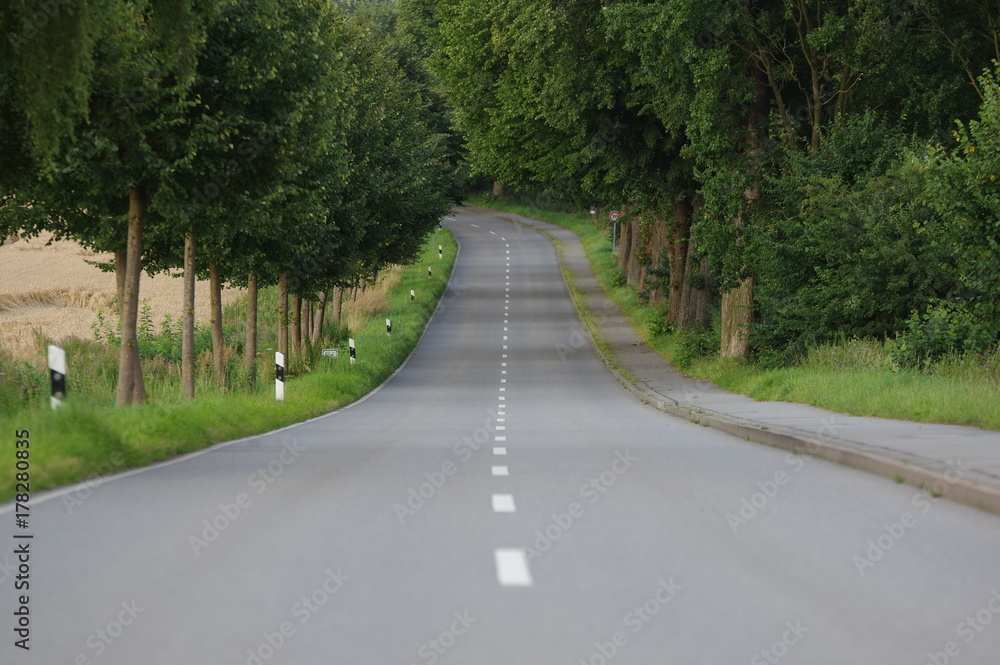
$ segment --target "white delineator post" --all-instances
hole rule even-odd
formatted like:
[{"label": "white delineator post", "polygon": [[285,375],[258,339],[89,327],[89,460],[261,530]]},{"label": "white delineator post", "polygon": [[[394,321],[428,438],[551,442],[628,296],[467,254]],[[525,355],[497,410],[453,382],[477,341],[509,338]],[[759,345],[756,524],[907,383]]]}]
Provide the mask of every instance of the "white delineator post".
[{"label": "white delineator post", "polygon": [[387,318],[385,319],[386,325],[386,327],[387,335],[391,335],[392,329],[391,319]]},{"label": "white delineator post", "polygon": [[432,268],[429,266],[428,265],[427,271],[428,279],[430,279],[432,275]]},{"label": "white delineator post", "polygon": [[411,289],[410,292],[410,299],[412,303],[415,299],[415,290]]},{"label": "white delineator post", "polygon": [[48,345],[47,350],[48,365],[50,374],[51,392],[50,400],[52,409],[58,408],[61,404],[66,395],[66,356],[63,348],[53,345]]},{"label": "white delineator post", "polygon": [[276,351],[275,356],[276,376],[275,391],[276,401],[284,401],[284,395],[285,361],[284,354]]},{"label": "white delineator post", "polygon": [[443,257],[443,249],[442,245],[439,245],[438,249],[439,251],[439,259],[442,259]]},{"label": "white delineator post", "polygon": [[349,345],[350,363],[355,365],[356,360],[356,356],[355,341],[353,338],[349,338]]}]

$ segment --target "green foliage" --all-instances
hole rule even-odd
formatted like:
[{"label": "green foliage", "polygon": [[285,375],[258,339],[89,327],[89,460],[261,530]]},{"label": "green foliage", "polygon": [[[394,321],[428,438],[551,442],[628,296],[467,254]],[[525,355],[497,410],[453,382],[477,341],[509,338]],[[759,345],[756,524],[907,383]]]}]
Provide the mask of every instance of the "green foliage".
[{"label": "green foliage", "polygon": [[944,301],[934,301],[927,306],[924,312],[914,312],[906,322],[903,330],[894,341],[890,350],[890,357],[901,366],[916,367],[925,367],[948,356],[985,353],[995,341],[995,336],[973,313],[967,305]]},{"label": "green foliage", "polygon": [[827,138],[817,155],[795,149],[787,155],[788,169],[766,183],[772,194],[767,215],[755,221],[742,256],[753,266],[759,320],[751,326],[750,340],[767,363],[786,364],[801,359],[809,347],[846,337],[883,337],[895,334],[910,311],[923,307],[931,298],[947,296],[956,286],[953,255],[918,231],[921,224],[935,214],[920,197],[925,184],[921,174],[900,163],[905,142],[898,132],[869,116],[848,119],[843,128]]},{"label": "green foliage", "polygon": [[964,123],[959,122],[950,147],[934,146],[923,163],[927,176],[927,199],[940,215],[940,220],[929,220],[927,227],[934,239],[952,250],[958,256],[960,280],[969,290],[966,299],[974,316],[995,337],[1000,336],[1000,83],[998,69],[984,73],[978,80],[984,97],[977,119]]},{"label": "green foliage", "polygon": [[677,347],[672,358],[675,365],[682,369],[689,368],[696,360],[717,355],[720,343],[718,332],[714,331],[697,332],[689,331],[678,331],[677,336]]}]

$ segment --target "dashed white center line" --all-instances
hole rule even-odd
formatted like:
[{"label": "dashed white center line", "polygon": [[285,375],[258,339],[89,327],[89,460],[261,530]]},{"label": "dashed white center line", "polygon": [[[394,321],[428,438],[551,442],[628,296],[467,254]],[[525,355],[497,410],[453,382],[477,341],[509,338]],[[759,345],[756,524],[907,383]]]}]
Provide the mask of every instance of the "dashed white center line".
[{"label": "dashed white center line", "polygon": [[495,494],[491,496],[493,511],[500,513],[512,513],[516,511],[514,500],[512,495],[508,494]]},{"label": "dashed white center line", "polygon": [[495,235],[497,234],[493,231],[489,231],[490,234]]},{"label": "dashed white center line", "polygon": [[506,440],[506,436],[504,435],[496,435],[495,437],[495,441],[498,442],[505,442]]},{"label": "dashed white center line", "polygon": [[479,225],[473,224],[470,225],[475,228],[480,228]]},{"label": "dashed white center line", "polygon": [[503,425],[496,425],[495,427],[496,431],[505,431],[506,427]]},{"label": "dashed white center line", "polygon": [[509,476],[509,470],[507,466],[494,466],[490,469],[493,476]]},{"label": "dashed white center line", "polygon": [[533,584],[529,569],[526,555],[523,549],[500,548],[495,550],[495,558],[498,582],[502,586],[518,586],[529,587]]},{"label": "dashed white center line", "polygon": [[495,455],[502,456],[507,455],[507,451],[506,447],[493,447],[493,454]]}]

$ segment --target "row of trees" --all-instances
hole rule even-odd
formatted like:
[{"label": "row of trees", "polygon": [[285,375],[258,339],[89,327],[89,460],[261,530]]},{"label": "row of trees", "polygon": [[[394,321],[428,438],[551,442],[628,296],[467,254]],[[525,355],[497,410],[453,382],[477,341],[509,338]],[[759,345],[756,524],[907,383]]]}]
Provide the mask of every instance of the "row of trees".
[{"label": "row of trees", "polygon": [[[0,25],[12,36],[0,51],[0,131],[3,137],[0,178],[5,195],[0,205],[0,234],[51,232],[113,255],[122,320],[117,403],[127,404],[145,397],[136,342],[140,274],[183,268],[185,284],[182,384],[185,395],[194,396],[194,280],[210,279],[215,375],[224,382],[221,291],[224,284],[248,288],[246,356],[249,381],[255,380],[258,289],[279,285],[282,323],[289,321],[289,293],[294,297],[293,315],[298,325],[303,301],[319,301],[319,329],[330,291],[414,258],[426,235],[452,204],[457,174],[446,117],[428,84],[423,64],[404,48],[376,12],[349,15],[325,0],[93,0],[77,3],[11,3],[0,11]],[[282,324],[278,347],[288,356],[287,326]]]},{"label": "row of trees", "polygon": [[[631,222],[625,226],[620,259],[629,280],[664,296],[672,326],[692,331],[709,326],[708,298],[721,291],[721,354],[739,358],[752,350],[786,356],[840,335],[887,335],[901,329],[914,308],[960,309],[994,341],[1000,328],[998,205],[995,78],[987,71],[1000,54],[1000,7],[992,0],[509,0],[399,0],[409,33],[446,84],[476,168],[507,183],[583,203],[602,202],[625,205]],[[955,120],[969,122],[981,108],[981,119],[955,133]]]}]

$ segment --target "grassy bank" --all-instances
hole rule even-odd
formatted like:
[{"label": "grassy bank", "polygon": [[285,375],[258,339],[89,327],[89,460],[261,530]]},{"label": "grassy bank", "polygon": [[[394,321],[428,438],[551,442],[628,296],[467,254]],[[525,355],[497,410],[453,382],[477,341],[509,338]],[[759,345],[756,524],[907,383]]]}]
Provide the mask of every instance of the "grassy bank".
[{"label": "grassy bank", "polygon": [[634,327],[648,344],[693,378],[709,380],[725,389],[761,400],[777,400],[804,403],[844,413],[928,422],[960,424],[1000,430],[1000,357],[996,354],[986,358],[979,356],[945,358],[922,369],[899,368],[890,360],[886,340],[844,340],[838,343],[811,348],[807,358],[797,366],[769,370],[749,362],[721,358],[715,353],[702,354],[705,341],[680,334],[661,331],[662,306],[642,303],[635,289],[625,284],[612,252],[610,232],[600,220],[596,225],[589,214],[576,214],[539,209],[516,203],[479,197],[468,203],[544,220],[577,232],[601,285],[629,317]]},{"label": "grassy bank", "polygon": [[[113,394],[94,394],[73,385],[73,356],[70,352],[70,399],[56,412],[46,407],[47,399],[33,399],[16,409],[6,408],[0,414],[0,430],[10,437],[11,446],[3,446],[11,458],[0,465],[5,470],[0,477],[0,501],[14,497],[14,431],[29,430],[31,445],[31,488],[34,492],[166,459],[218,442],[265,432],[329,412],[357,400],[385,380],[412,351],[445,289],[458,247],[448,232],[439,230],[429,239],[418,262],[393,273],[389,289],[373,289],[364,306],[345,311],[344,321],[352,326],[348,333],[356,340],[357,364],[351,365],[347,348],[347,330],[334,331],[332,344],[340,350],[338,358],[322,358],[319,349],[308,349],[297,375],[286,381],[285,402],[274,401],[273,348],[269,349],[271,308],[262,297],[260,380],[256,389],[217,389],[206,372],[200,376],[198,397],[192,401],[180,400],[179,378],[175,380],[173,367],[166,359],[157,361],[167,368],[151,368],[150,403],[121,409],[112,406]],[[88,381],[113,385],[113,364],[105,376],[98,370]],[[385,318],[392,319],[392,337],[386,335]],[[235,318],[242,311],[238,303],[228,314]],[[236,373],[240,357],[234,356],[231,365]],[[78,342],[97,349],[104,347],[93,342]],[[438,245],[444,246],[444,257],[438,260]],[[432,278],[427,277],[427,266],[434,267]],[[109,348],[105,360],[116,357]],[[237,384],[241,376],[234,375],[230,383]],[[415,300],[410,302],[410,289],[416,292]]]}]

